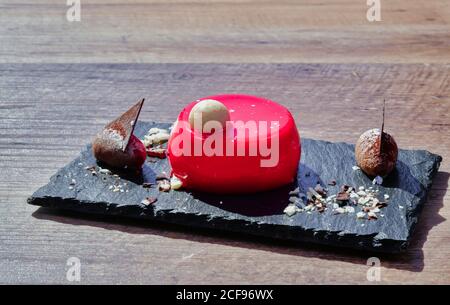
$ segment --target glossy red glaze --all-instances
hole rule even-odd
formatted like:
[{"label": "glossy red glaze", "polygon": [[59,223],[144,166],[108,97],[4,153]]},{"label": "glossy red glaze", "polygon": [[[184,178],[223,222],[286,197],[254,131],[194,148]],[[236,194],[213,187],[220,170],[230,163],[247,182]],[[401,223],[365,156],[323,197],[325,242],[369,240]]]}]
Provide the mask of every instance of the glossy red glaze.
[{"label": "glossy red glaze", "polygon": [[[191,109],[199,100],[193,102],[182,110],[172,131],[168,146],[168,155],[173,174],[182,180],[184,188],[216,193],[247,193],[263,191],[273,189],[292,182],[296,176],[301,152],[299,135],[293,117],[286,108],[272,101],[262,98],[244,95],[231,94],[206,97],[202,99],[213,99],[222,102],[228,109],[230,113],[230,121],[234,123],[225,129],[220,137],[223,148],[217,151],[223,151],[223,155],[206,156],[203,149],[200,156],[194,155],[194,146],[200,142],[202,149],[206,143],[211,142],[211,134],[203,134],[189,127],[189,114]],[[238,121],[245,123],[253,121],[258,128],[242,133],[246,129],[236,123]],[[241,143],[245,148],[245,155],[237,155],[238,147]],[[258,146],[267,138],[267,145],[262,145],[270,149],[266,153]],[[256,153],[250,155],[250,147],[257,147]],[[262,160],[269,160],[273,161],[262,167]],[[227,144],[231,149],[232,155],[226,152]],[[260,127],[266,123],[266,128]],[[190,148],[186,143],[190,141]]]},{"label": "glossy red glaze", "polygon": [[147,156],[146,149],[144,145],[140,139],[133,135],[131,135],[128,145],[126,149],[126,153],[132,156],[133,162],[134,164],[130,167],[137,168],[141,168],[145,161]]}]

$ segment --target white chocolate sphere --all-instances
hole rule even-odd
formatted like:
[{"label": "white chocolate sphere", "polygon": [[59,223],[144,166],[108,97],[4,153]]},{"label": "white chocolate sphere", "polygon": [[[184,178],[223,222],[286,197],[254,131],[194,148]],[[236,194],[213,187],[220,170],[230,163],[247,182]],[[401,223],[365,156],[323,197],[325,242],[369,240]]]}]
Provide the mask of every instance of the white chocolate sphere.
[{"label": "white chocolate sphere", "polygon": [[225,105],[218,101],[210,99],[206,99],[199,102],[191,109],[189,116],[189,123],[192,128],[199,127],[194,125],[195,119],[200,119],[201,114],[201,126],[202,130],[197,130],[202,132],[204,126],[207,122],[211,121],[215,121],[220,123],[224,128],[226,123],[226,122],[230,120],[230,115],[228,110]]}]

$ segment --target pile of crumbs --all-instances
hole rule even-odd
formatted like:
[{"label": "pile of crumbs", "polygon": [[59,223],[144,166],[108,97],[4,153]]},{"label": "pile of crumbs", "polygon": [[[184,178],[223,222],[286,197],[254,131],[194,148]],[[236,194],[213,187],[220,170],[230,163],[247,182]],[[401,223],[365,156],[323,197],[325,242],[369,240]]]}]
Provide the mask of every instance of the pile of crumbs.
[{"label": "pile of crumbs", "polygon": [[[166,158],[167,154],[167,150],[164,146],[168,141],[170,137],[169,130],[154,127],[149,130],[142,141],[146,148],[147,156],[150,157],[162,159]],[[168,192],[171,190],[177,190],[182,188],[182,181],[175,176],[170,177],[164,172],[156,177],[159,191]],[[170,130],[175,126],[176,122],[169,128]]]},{"label": "pile of crumbs", "polygon": [[[122,181],[119,175],[113,173],[108,169],[101,168],[100,166],[93,165],[84,167],[85,170],[90,172],[92,176],[97,176],[101,177],[104,182],[109,181],[113,178],[113,183],[108,186],[108,190],[113,192],[128,193],[129,191],[128,187],[128,183]],[[178,190],[182,188],[182,181],[178,177],[174,176],[171,177],[164,172],[160,174],[155,178],[159,190],[163,192],[168,192],[171,190]],[[157,198],[151,197],[147,197],[140,202],[147,206],[151,205],[157,202]],[[149,189],[153,186],[153,182],[144,182],[142,185],[143,188]],[[73,189],[76,182],[73,178],[69,185],[69,189]]]},{"label": "pile of crumbs", "polygon": [[129,190],[127,188],[126,190],[127,184],[126,182],[122,184],[118,183],[112,184],[107,188],[113,192],[121,192],[121,193],[125,192],[129,192]]},{"label": "pile of crumbs", "polygon": [[147,156],[161,159],[166,158],[166,148],[162,146],[168,141],[170,136],[169,131],[165,129],[155,128],[151,128],[144,137],[142,141],[146,148]]},{"label": "pile of crumbs", "polygon": [[112,191],[113,192],[128,193],[129,189],[127,188],[128,184],[127,182],[122,182],[120,176],[116,174],[114,174],[108,169],[103,168],[99,166],[91,165],[93,166],[87,166],[86,165],[85,170],[89,171],[93,176],[98,176],[100,175],[103,181],[107,182],[109,177],[113,178],[113,183],[108,186],[108,189]]},{"label": "pile of crumbs", "polygon": [[[164,192],[168,192],[171,190],[177,190],[181,188],[182,187],[182,183],[180,179],[175,176],[170,177],[164,172],[160,173],[162,174],[157,175],[156,179],[155,179],[157,183],[159,191]],[[158,201],[159,200],[155,197],[147,197],[141,201],[141,205],[142,204],[146,206],[152,205]],[[154,184],[148,182],[147,184],[146,182],[144,187],[149,188]]]},{"label": "pile of crumbs", "polygon": [[164,172],[162,173],[156,177],[156,180],[158,184],[158,188],[159,190],[164,192],[168,192],[171,190],[178,190],[182,188],[182,182],[178,177],[174,176],[170,177]]},{"label": "pile of crumbs", "polygon": [[379,200],[379,190],[371,186],[367,188],[363,186],[357,188],[347,185],[340,186],[340,191],[336,194],[328,196],[328,190],[318,183],[314,188],[309,187],[306,195],[300,192],[298,188],[290,192],[290,204],[284,209],[284,213],[289,216],[293,216],[297,213],[305,212],[310,214],[314,211],[321,213],[330,209],[334,215],[343,214],[355,214],[357,219],[362,219],[375,220],[384,216],[382,209],[387,206],[389,198],[389,194],[384,194],[383,200]]}]

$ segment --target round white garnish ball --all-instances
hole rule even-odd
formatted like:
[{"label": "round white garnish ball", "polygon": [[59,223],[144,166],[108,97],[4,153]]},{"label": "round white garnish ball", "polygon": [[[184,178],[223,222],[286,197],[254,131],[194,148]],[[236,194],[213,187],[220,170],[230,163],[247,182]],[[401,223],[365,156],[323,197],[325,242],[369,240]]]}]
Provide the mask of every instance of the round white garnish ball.
[{"label": "round white garnish ball", "polygon": [[[225,127],[226,121],[230,121],[230,115],[228,110],[225,105],[218,101],[210,99],[206,99],[199,102],[192,108],[189,117],[189,122],[192,128],[196,127],[201,126],[202,130],[198,130],[202,133],[204,126],[207,122],[214,121],[219,122],[222,127]],[[200,114],[201,116],[201,125],[195,126],[195,120],[200,120]]]}]

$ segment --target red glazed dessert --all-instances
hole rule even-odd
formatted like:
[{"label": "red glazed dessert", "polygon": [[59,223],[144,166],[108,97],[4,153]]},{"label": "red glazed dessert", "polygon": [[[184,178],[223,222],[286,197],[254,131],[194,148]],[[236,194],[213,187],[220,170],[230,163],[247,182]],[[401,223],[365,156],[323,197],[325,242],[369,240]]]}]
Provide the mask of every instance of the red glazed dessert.
[{"label": "red glazed dessert", "polygon": [[[286,108],[270,100],[252,96],[231,94],[207,97],[193,102],[182,110],[172,131],[168,145],[168,155],[173,174],[181,180],[184,188],[194,190],[216,193],[249,193],[270,190],[293,182],[296,177],[301,151],[299,135],[292,115]],[[219,112],[213,114],[220,118],[212,130],[202,131],[202,125],[190,125],[190,112],[196,104],[207,99],[217,104],[223,104]],[[220,126],[224,118],[227,118],[226,125]]]}]

